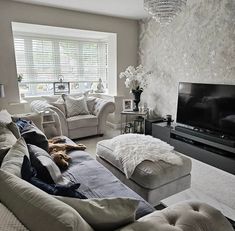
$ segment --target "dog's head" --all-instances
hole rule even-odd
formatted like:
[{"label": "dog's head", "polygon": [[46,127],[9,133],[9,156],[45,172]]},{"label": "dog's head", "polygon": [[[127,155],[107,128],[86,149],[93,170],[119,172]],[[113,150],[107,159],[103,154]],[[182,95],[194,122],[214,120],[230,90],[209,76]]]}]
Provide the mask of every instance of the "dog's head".
[{"label": "dog's head", "polygon": [[71,157],[66,154],[64,153],[66,152],[59,150],[61,151],[55,151],[57,152],[52,151],[51,154],[51,156],[56,164],[57,164],[58,167],[62,169],[67,169],[69,165],[69,160],[70,162]]}]

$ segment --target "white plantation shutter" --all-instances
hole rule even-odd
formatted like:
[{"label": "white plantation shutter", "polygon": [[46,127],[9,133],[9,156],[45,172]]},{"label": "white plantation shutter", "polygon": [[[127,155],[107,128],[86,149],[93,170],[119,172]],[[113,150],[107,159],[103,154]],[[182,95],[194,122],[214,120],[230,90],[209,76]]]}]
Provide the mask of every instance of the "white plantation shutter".
[{"label": "white plantation shutter", "polygon": [[38,36],[20,35],[15,35],[14,40],[16,60],[17,72],[19,74],[23,74],[23,78],[22,83],[29,83],[33,84],[42,83],[48,83],[57,82],[59,79],[59,75],[63,75],[64,79],[64,82],[72,82],[76,83],[85,82],[98,82],[100,77],[105,85],[107,82],[107,42],[97,40],[91,41],[85,41],[55,38],[47,38]]}]

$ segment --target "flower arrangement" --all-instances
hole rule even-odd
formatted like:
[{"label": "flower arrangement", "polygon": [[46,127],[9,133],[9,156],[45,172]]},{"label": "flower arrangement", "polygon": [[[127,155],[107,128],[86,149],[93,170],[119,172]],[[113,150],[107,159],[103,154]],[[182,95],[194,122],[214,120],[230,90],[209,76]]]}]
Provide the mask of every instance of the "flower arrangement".
[{"label": "flower arrangement", "polygon": [[125,83],[126,87],[131,89],[132,92],[138,90],[143,91],[143,89],[147,87],[148,83],[148,76],[152,73],[149,71],[147,72],[142,65],[140,65],[136,67],[136,68],[132,66],[126,67],[128,68],[124,71],[126,72],[121,72],[119,76],[122,80],[122,78],[126,78]]}]

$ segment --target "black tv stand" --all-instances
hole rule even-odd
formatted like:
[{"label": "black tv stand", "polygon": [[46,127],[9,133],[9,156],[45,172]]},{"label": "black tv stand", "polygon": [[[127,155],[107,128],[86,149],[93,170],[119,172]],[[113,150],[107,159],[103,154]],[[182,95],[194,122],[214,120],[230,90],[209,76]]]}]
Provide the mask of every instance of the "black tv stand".
[{"label": "black tv stand", "polygon": [[175,125],[175,130],[185,133],[202,138],[215,142],[232,147],[235,147],[235,140],[232,140],[225,136],[226,135],[222,135],[211,133],[209,134],[205,132],[202,130],[189,128],[177,125],[176,127]]},{"label": "black tv stand", "polygon": [[[172,125],[173,126],[168,126],[166,122],[156,123],[152,124],[152,136],[153,136],[162,140],[169,143],[170,145],[174,146],[175,150],[191,157],[218,168],[233,174],[235,175],[235,148],[233,145],[233,141],[224,139],[217,137],[213,137],[212,139],[208,139],[207,136],[203,136],[204,134],[199,132],[202,136],[198,135],[197,131],[192,130]],[[221,140],[226,140],[226,143],[218,142],[217,139]]]}]

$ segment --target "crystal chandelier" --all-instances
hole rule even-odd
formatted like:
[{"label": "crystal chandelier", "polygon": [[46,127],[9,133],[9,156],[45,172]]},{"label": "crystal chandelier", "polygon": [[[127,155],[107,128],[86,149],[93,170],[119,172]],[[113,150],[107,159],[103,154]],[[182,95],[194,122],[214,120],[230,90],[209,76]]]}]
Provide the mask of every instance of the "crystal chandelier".
[{"label": "crystal chandelier", "polygon": [[177,16],[182,10],[182,9],[186,4],[187,0],[144,0],[144,9],[157,21],[164,24],[165,23],[170,23],[176,15]]}]

